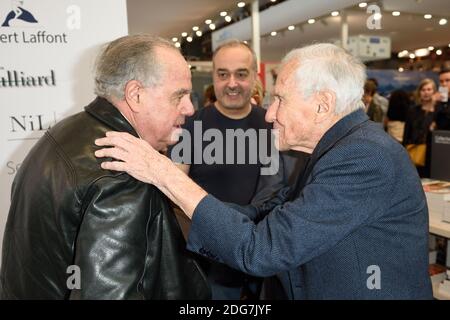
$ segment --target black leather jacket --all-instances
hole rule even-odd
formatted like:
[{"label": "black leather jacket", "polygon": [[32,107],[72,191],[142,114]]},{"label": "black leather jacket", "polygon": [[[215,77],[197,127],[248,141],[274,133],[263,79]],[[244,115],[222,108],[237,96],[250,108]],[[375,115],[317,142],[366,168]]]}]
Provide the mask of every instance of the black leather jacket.
[{"label": "black leather jacket", "polygon": [[[166,198],[156,187],[142,183],[125,173],[101,170],[100,161],[94,157],[94,139],[104,136],[105,132],[110,130],[125,131],[137,136],[135,131],[115,107],[103,98],[96,98],[85,110],[58,123],[43,136],[26,157],[13,183],[11,205],[4,237],[2,265],[0,276],[0,298],[6,299],[210,299],[210,289],[202,272],[185,247],[185,242],[179,226]],[[81,289],[73,289],[77,284],[74,270],[67,268],[73,264],[80,268]]]}]

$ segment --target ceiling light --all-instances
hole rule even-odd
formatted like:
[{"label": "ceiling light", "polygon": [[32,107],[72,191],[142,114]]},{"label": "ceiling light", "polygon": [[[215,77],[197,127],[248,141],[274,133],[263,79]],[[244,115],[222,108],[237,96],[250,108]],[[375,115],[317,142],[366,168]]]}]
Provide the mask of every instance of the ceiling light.
[{"label": "ceiling light", "polygon": [[197,32],[196,30],[196,35],[199,37],[203,36],[202,35],[202,31],[198,30]]},{"label": "ceiling light", "polygon": [[434,47],[433,46],[429,46],[428,49],[429,51],[433,51],[434,49]]},{"label": "ceiling light", "polygon": [[447,46],[450,47],[450,44]]},{"label": "ceiling light", "polygon": [[414,51],[415,56],[418,57],[424,57],[429,55],[429,53],[430,53],[428,48],[420,48],[422,49],[418,49]]},{"label": "ceiling light", "polygon": [[432,15],[430,14],[425,14],[424,17],[426,19],[431,19],[432,17]]},{"label": "ceiling light", "polygon": [[207,19],[206,21],[205,19],[205,24],[209,25],[210,23],[211,25],[212,21],[211,19]]},{"label": "ceiling light", "polygon": [[448,21],[446,20],[448,19],[443,18],[439,20],[439,25],[446,25]]},{"label": "ceiling light", "polygon": [[272,2],[276,2],[278,0],[269,0]]},{"label": "ceiling light", "polygon": [[409,53],[409,58],[412,59],[416,58],[415,57],[415,54],[411,53],[410,55]]},{"label": "ceiling light", "polygon": [[198,31],[199,29],[199,27],[197,26],[195,26],[191,29],[194,31]]},{"label": "ceiling light", "polygon": [[400,72],[404,72],[404,68],[403,67],[399,67],[398,70]]},{"label": "ceiling light", "polygon": [[295,26],[291,25],[289,27],[288,25],[288,30],[291,31],[295,29]]},{"label": "ceiling light", "polygon": [[310,24],[314,24],[315,23],[315,19],[309,19],[308,22]]},{"label": "ceiling light", "polygon": [[272,36],[276,36],[277,34],[277,32],[276,31],[272,31],[270,35]]},{"label": "ceiling light", "polygon": [[374,20],[380,20],[382,18],[382,14],[380,13],[375,13],[373,17]]},{"label": "ceiling light", "polygon": [[173,37],[172,40],[173,42],[177,42],[178,40],[178,38],[177,37]]},{"label": "ceiling light", "polygon": [[398,11],[393,11],[392,14],[394,16],[400,16],[401,13]]},{"label": "ceiling light", "polygon": [[442,55],[442,50],[438,49],[437,51],[436,49],[436,55]]},{"label": "ceiling light", "polygon": [[187,42],[192,42],[193,40],[194,39],[190,36],[189,35],[186,39]]},{"label": "ceiling light", "polygon": [[180,42],[176,42],[175,45],[175,47],[180,48],[181,46]]},{"label": "ceiling light", "polygon": [[361,4],[360,2],[358,6],[361,8],[365,8],[367,5],[367,3],[365,2],[361,2]]},{"label": "ceiling light", "polygon": [[240,8],[241,8],[245,6],[245,2],[240,2],[236,5]]},{"label": "ceiling light", "polygon": [[398,58],[403,58],[408,56],[409,52],[406,50],[404,50],[398,53]]},{"label": "ceiling light", "polygon": [[187,37],[188,33],[187,32],[183,32],[182,34],[181,32],[182,37]]},{"label": "ceiling light", "polygon": [[211,23],[210,25],[209,23],[209,27],[211,30],[215,30],[216,27],[215,24]]},{"label": "ceiling light", "polygon": [[227,12],[226,11],[222,11],[221,13],[220,11],[220,16],[223,17],[227,16]]},{"label": "ceiling light", "polygon": [[232,20],[233,19],[229,16],[227,16],[224,18],[226,22],[231,22]]},{"label": "ceiling light", "polygon": [[333,11],[331,14],[331,16],[335,17],[339,15],[339,11]]}]

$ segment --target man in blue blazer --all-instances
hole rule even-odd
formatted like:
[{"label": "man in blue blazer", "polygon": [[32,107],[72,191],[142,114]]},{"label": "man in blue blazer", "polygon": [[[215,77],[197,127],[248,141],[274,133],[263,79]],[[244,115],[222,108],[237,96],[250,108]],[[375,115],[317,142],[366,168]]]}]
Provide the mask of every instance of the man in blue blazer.
[{"label": "man in blue blazer", "polygon": [[257,208],[232,206],[223,203],[207,193],[176,169],[170,160],[156,152],[143,141],[120,133],[108,133],[107,137],[97,141],[98,145],[110,145],[114,147],[97,151],[97,157],[111,156],[120,160],[101,164],[105,169],[126,171],[138,179],[155,185],[183,209],[192,220],[188,243],[188,249],[250,274],[260,276],[278,275],[288,297],[292,299],[428,299],[433,297],[428,272],[428,209],[419,178],[404,149],[366,116],[361,99],[365,77],[365,66],[342,49],[330,44],[317,44],[292,51],[283,61],[275,87],[275,100],[268,110],[266,118],[279,132],[278,146],[280,150],[289,149],[311,153],[311,157],[302,177],[293,188],[282,189],[275,198]]}]

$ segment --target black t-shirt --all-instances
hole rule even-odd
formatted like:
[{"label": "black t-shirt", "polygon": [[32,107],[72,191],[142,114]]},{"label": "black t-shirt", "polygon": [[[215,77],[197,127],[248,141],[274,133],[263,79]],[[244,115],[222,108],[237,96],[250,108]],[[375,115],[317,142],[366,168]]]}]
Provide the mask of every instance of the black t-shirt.
[{"label": "black t-shirt", "polygon": [[[262,164],[261,157],[257,155],[262,152],[267,158],[272,151],[270,141],[270,130],[273,126],[265,121],[265,109],[253,105],[251,111],[244,119],[230,119],[219,112],[215,106],[212,105],[199,110],[191,117],[187,119],[183,127],[190,132],[190,141],[185,141],[183,136],[176,145],[171,147],[168,154],[174,162],[180,162],[176,155],[184,157],[182,163],[190,164],[189,176],[206,191],[222,201],[244,205],[249,204],[256,190]],[[190,145],[190,155],[184,154],[184,150],[179,147]],[[240,132],[241,139],[233,135]],[[241,137],[245,131],[245,140]],[[260,147],[265,144],[264,150]],[[265,135],[261,133],[265,131]]]}]

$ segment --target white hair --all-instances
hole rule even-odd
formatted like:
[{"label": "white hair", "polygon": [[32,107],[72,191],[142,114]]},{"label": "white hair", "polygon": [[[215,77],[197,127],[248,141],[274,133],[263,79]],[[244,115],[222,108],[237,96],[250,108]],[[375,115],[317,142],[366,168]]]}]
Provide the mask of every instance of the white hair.
[{"label": "white hair", "polygon": [[298,63],[294,71],[295,75],[296,85],[306,100],[314,93],[324,90],[329,90],[334,92],[336,96],[336,102],[335,113],[345,115],[365,106],[362,101],[363,89],[366,78],[366,72],[365,65],[359,60],[341,48],[335,45],[326,43],[320,43],[293,50],[286,55],[282,62],[282,67],[293,60]]}]

